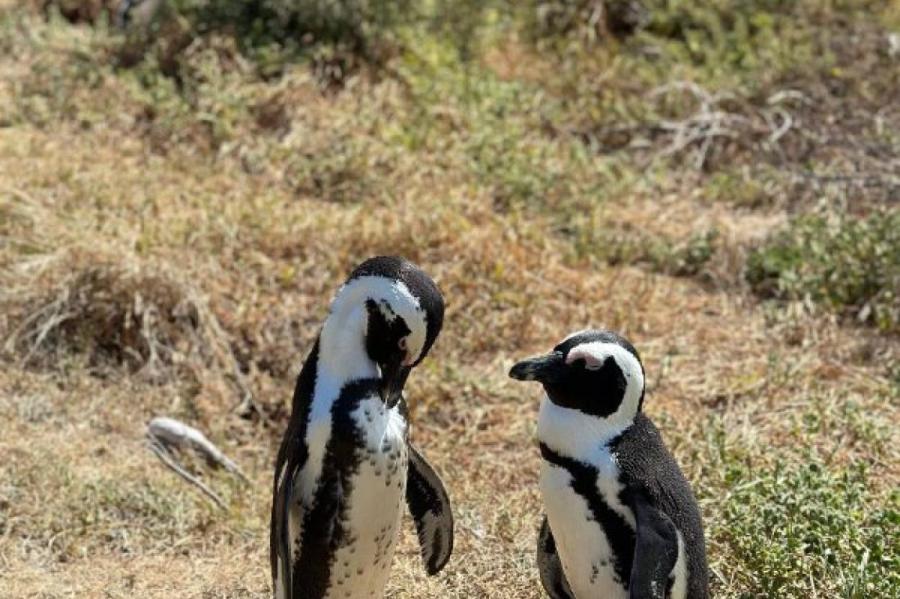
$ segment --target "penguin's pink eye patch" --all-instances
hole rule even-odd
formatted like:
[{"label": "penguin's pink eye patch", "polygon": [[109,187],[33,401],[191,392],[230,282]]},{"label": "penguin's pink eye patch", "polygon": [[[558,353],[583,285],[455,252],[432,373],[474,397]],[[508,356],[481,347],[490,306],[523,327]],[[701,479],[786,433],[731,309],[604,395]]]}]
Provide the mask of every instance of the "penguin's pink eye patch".
[{"label": "penguin's pink eye patch", "polygon": [[595,354],[590,348],[576,347],[570,351],[566,357],[566,363],[571,364],[578,360],[584,360],[585,366],[588,370],[599,370],[603,365],[608,356]]}]

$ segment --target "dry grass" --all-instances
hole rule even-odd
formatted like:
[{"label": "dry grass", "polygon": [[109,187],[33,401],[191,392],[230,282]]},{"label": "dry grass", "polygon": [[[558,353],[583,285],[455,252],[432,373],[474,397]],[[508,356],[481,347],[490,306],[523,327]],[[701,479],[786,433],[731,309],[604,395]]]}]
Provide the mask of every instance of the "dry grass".
[{"label": "dry grass", "polygon": [[[897,338],[853,326],[805,302],[774,309],[746,293],[739,276],[745,249],[788,215],[783,201],[755,212],[705,198],[676,173],[639,177],[605,155],[576,156],[569,140],[543,137],[527,108],[510,116],[508,125],[528,131],[526,147],[541,149],[500,173],[516,183],[522,170],[548,168],[567,178],[567,190],[539,181],[501,189],[475,165],[468,137],[485,119],[478,106],[447,97],[420,107],[396,81],[351,79],[343,90],[325,95],[301,66],[268,84],[248,76],[226,50],[196,46],[191,65],[205,74],[192,107],[211,115],[207,126],[169,106],[163,82],[149,99],[131,76],[90,63],[89,85],[70,51],[98,44],[93,34],[17,14],[2,40],[13,50],[0,60],[0,332],[4,345],[0,377],[0,595],[15,597],[269,597],[267,541],[271,464],[289,407],[293,379],[314,338],[331,295],[348,270],[366,256],[387,252],[405,255],[435,276],[447,298],[446,326],[434,352],[409,380],[415,439],[442,474],[454,500],[458,526],[456,552],[444,574],[425,579],[409,525],[392,569],[389,598],[541,597],[532,555],[540,511],[534,439],[538,391],[509,382],[505,373],[515,358],[547,348],[569,331],[591,325],[615,328],[633,339],[644,357],[651,385],[647,405],[698,491],[706,516],[716,597],[762,593],[751,562],[737,550],[725,509],[737,474],[765,472],[781,459],[800,464],[811,453],[836,472],[862,462],[868,468],[868,506],[891,506],[898,482]],[[242,467],[254,484],[248,490],[221,474],[206,479],[229,505],[221,514],[159,464],[142,442],[144,424],[156,414],[180,417],[200,428]],[[693,277],[673,276],[644,262],[610,265],[588,231],[626,226],[679,243],[711,228],[719,230],[722,249]],[[635,184],[606,191],[595,208],[590,191],[618,173]],[[836,596],[839,580],[818,580],[820,596]],[[432,132],[416,138],[403,123],[425,121]],[[26,66],[56,64],[59,80]],[[534,190],[536,201],[522,201],[508,190]]]}]

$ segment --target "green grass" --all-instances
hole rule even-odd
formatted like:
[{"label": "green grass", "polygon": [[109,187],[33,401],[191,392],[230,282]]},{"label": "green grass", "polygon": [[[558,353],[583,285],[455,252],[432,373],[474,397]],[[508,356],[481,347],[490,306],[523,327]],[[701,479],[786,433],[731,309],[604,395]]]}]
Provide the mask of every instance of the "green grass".
[{"label": "green grass", "polygon": [[575,247],[580,257],[592,259],[602,264],[615,265],[625,264],[632,265],[640,265],[652,271],[680,277],[699,275],[713,256],[717,247],[718,232],[714,229],[710,229],[682,241],[675,241],[656,235],[650,235],[632,228],[627,228],[618,230],[599,227],[586,223],[579,227],[575,233]]},{"label": "green grass", "polygon": [[746,277],[755,292],[763,296],[789,300],[810,299],[887,331],[897,331],[900,326],[900,212],[895,210],[875,213],[860,219],[838,214],[832,217],[806,216],[795,219],[787,229],[776,234],[761,247],[754,250],[748,257]]},{"label": "green grass", "polygon": [[713,174],[704,188],[704,196],[711,201],[723,202],[738,208],[763,209],[776,205],[783,193],[783,188],[778,172],[769,166],[752,170],[748,168],[741,168],[724,170]]},{"label": "green grass", "polygon": [[832,397],[814,392],[800,401],[804,408],[797,413],[764,414],[764,408],[746,406],[755,413],[750,419],[775,419],[773,442],[757,439],[757,427],[740,426],[740,417],[712,415],[696,431],[676,436],[679,447],[690,452],[683,460],[699,468],[696,486],[705,515],[713,575],[720,580],[722,597],[769,597],[786,598],[815,595],[841,598],[894,597],[899,583],[900,543],[892,532],[900,520],[900,495],[896,488],[882,486],[883,465],[895,459],[891,418],[886,410],[895,397],[890,391],[874,393],[872,397]]},{"label": "green grass", "polygon": [[813,454],[800,461],[778,460],[772,467],[748,468],[737,463],[730,468],[724,492],[726,498],[721,521],[716,522],[715,529],[722,542],[727,543],[739,562],[747,594],[770,597],[795,597],[817,592],[824,595],[860,599],[867,597],[891,597],[900,584],[900,550],[896,536],[891,533],[900,523],[900,493],[893,491],[882,501],[869,492],[869,478],[865,462],[853,463],[845,467],[828,466]]}]

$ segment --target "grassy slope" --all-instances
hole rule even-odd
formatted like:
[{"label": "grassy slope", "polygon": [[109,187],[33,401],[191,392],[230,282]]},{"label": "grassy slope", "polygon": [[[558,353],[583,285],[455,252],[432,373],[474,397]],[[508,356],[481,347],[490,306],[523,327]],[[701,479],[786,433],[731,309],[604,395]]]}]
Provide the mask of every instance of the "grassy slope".
[{"label": "grassy slope", "polygon": [[[327,93],[302,62],[265,81],[228,37],[204,37],[184,51],[180,90],[149,61],[131,70],[114,69],[115,36],[9,9],[0,18],[0,414],[0,584],[6,596],[266,597],[270,469],[295,374],[335,286],[354,263],[376,252],[404,253],[437,277],[448,299],[447,325],[433,355],[410,380],[416,438],[442,474],[456,502],[458,549],[445,574],[425,580],[408,530],[389,583],[391,597],[540,597],[532,547],[540,510],[534,438],[538,390],[513,384],[504,374],[514,358],[542,350],[570,330],[592,324],[620,329],[637,343],[649,371],[648,406],[696,488],[705,512],[715,596],[893,597],[900,588],[897,539],[898,405],[895,262],[877,262],[882,281],[876,322],[855,325],[869,296],[851,297],[834,310],[814,303],[785,267],[765,287],[786,303],[762,303],[741,278],[748,250],[801,212],[837,219],[896,214],[889,198],[900,130],[887,98],[897,81],[882,42],[899,15],[881,6],[830,14],[823,3],[805,2],[810,12],[741,29],[740,24],[703,42],[666,42],[664,20],[636,40],[590,49],[568,41],[540,53],[490,27],[469,63],[435,35],[407,30],[416,51],[392,60],[393,76],[378,79],[362,75]],[[174,415],[199,426],[241,463],[255,484],[248,490],[214,474],[210,483],[229,500],[227,513],[217,512],[163,468],[142,445],[143,424],[157,414]],[[730,92],[739,99],[718,106],[742,142],[685,145],[658,123],[696,117],[696,99],[653,95],[652,90],[674,80],[693,81],[711,93]],[[773,93],[800,89],[819,112],[791,103],[785,108],[798,124],[775,152],[764,112]],[[883,174],[879,185],[836,184],[802,175],[845,171],[849,164]],[[815,128],[829,116],[847,151],[826,151],[830,135]],[[240,406],[243,389],[252,392],[254,407]],[[848,258],[841,277],[859,276]],[[822,37],[832,43],[829,53],[815,51]]]}]

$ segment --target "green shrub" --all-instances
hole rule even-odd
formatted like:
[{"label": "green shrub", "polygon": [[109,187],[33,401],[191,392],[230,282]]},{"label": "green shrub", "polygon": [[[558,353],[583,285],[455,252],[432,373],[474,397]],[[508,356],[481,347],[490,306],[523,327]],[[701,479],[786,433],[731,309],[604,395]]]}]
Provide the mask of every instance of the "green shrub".
[{"label": "green shrub", "polygon": [[811,2],[787,2],[780,0],[718,0],[700,3],[686,0],[578,0],[574,2],[537,0],[531,3],[523,24],[528,38],[544,45],[575,42],[580,45],[607,42],[610,36],[622,38],[637,34],[636,43],[623,46],[625,54],[637,49],[636,58],[640,60],[649,45],[653,47],[654,61],[663,73],[673,65],[695,65],[710,74],[772,67],[784,61],[794,61],[799,44],[810,33],[809,28],[795,26],[816,8]]},{"label": "green shrub", "polygon": [[802,216],[793,221],[787,229],[776,234],[749,255],[745,275],[753,290],[760,296],[787,300],[810,299],[824,304],[837,311],[855,314],[859,320],[873,324],[884,330],[896,331],[900,325],[900,211],[874,213],[864,219],[854,219],[845,215],[832,219],[816,216]]},{"label": "green shrub", "polygon": [[778,462],[773,468],[760,471],[742,467],[732,468],[721,519],[714,524],[716,539],[728,545],[740,563],[750,596],[785,597],[809,596],[815,585],[820,596],[836,596],[856,599],[892,596],[900,585],[900,547],[895,532],[900,521],[900,494],[894,492],[880,505],[873,505],[873,498],[868,490],[866,467],[861,463],[845,468],[829,468],[814,457],[804,462]]},{"label": "green shrub", "polygon": [[775,205],[780,195],[784,195],[785,178],[784,173],[777,170],[773,167],[756,165],[751,168],[728,169],[714,173],[710,176],[702,190],[703,197],[708,200],[725,203],[736,208],[769,208]]},{"label": "green shrub", "polygon": [[244,41],[256,45],[274,42],[279,44],[309,46],[320,43],[345,44],[360,52],[371,52],[373,42],[389,35],[390,30],[414,13],[412,0],[389,1],[378,0],[224,0],[213,2],[202,0],[174,0],[174,6],[179,13],[189,17],[199,32],[225,27],[239,33]]},{"label": "green shrub", "polygon": [[389,1],[376,0],[170,0],[145,23],[131,23],[128,38],[121,51],[120,64],[130,67],[148,55],[155,56],[164,74],[180,79],[186,50],[198,40],[225,36],[233,38],[241,52],[250,59],[260,74],[268,77],[280,75],[289,64],[299,58],[309,59],[314,71],[326,85],[340,84],[346,76],[365,64],[381,66],[399,51],[402,27],[417,18],[420,6],[412,0]]},{"label": "green shrub", "polygon": [[643,2],[636,0],[532,0],[526,4],[526,15],[524,22],[526,36],[533,41],[542,41],[562,37],[577,38],[588,42],[597,40],[608,34],[621,37],[631,34],[649,19],[649,15]]}]

